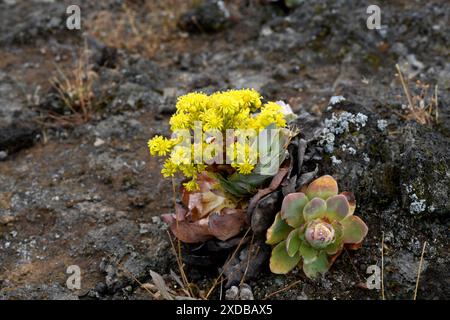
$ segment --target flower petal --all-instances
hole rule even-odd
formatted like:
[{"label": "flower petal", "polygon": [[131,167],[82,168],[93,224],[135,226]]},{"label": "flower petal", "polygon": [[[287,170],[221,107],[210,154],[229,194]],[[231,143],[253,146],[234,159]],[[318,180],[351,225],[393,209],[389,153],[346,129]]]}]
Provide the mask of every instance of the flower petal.
[{"label": "flower petal", "polygon": [[338,194],[338,186],[336,180],[332,177],[328,175],[325,175],[311,182],[307,188],[306,193],[307,197],[310,199],[317,197],[321,198],[325,200],[330,197]]},{"label": "flower petal", "polygon": [[367,225],[358,217],[353,215],[347,217],[341,221],[343,228],[343,242],[346,244],[356,244],[362,242],[366,235],[367,235],[368,229]]},{"label": "flower petal", "polygon": [[303,210],[304,206],[308,203],[308,199],[304,193],[291,193],[286,196],[283,200],[281,211],[281,216],[291,227],[296,228],[303,224],[304,222],[303,214]]},{"label": "flower petal", "polygon": [[288,254],[286,250],[286,241],[282,241],[272,250],[272,254],[270,260],[270,269],[273,273],[280,274],[285,274],[292,270],[300,261],[300,256],[298,253],[291,257]]},{"label": "flower petal", "polygon": [[293,229],[293,228],[289,226],[286,222],[281,219],[280,213],[277,213],[275,217],[274,223],[272,225],[267,231],[266,236],[266,243],[272,245],[276,244],[285,239],[288,235]]},{"label": "flower petal", "polygon": [[310,201],[306,204],[303,210],[303,215],[305,220],[307,221],[311,221],[318,218],[325,216],[327,208],[326,202],[322,198],[318,198],[316,197]]},{"label": "flower petal", "polygon": [[345,218],[349,214],[350,210],[349,204],[347,199],[346,196],[341,194],[342,195],[336,195],[331,197],[327,199],[326,203],[327,207],[327,214],[326,216],[332,221],[336,220],[340,221]]}]

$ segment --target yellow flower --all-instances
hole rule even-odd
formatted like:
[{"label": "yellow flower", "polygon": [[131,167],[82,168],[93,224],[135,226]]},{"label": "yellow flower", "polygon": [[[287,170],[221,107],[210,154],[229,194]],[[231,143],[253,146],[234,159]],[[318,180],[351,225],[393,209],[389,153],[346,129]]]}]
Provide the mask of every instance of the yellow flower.
[{"label": "yellow flower", "polygon": [[261,96],[256,90],[252,89],[243,89],[239,90],[230,90],[230,93],[241,100],[244,107],[250,108],[253,112],[260,108],[261,108],[262,103],[261,102]]},{"label": "yellow flower", "polygon": [[286,126],[286,122],[283,115],[281,106],[274,102],[270,102],[265,104],[262,108],[260,113],[255,118],[258,125],[259,129],[263,129],[272,124],[274,124],[278,127],[282,127]]},{"label": "yellow flower", "polygon": [[179,112],[174,115],[170,118],[169,122],[171,126],[171,130],[173,131],[181,129],[186,129],[190,128],[191,125],[190,116],[182,112]]},{"label": "yellow flower", "polygon": [[181,96],[178,100],[176,106],[177,110],[182,112],[191,113],[195,113],[204,110],[207,106],[209,99],[207,95],[203,93],[194,92]]},{"label": "yellow flower", "polygon": [[175,164],[169,159],[167,159],[164,164],[163,168],[161,171],[161,172],[165,178],[172,177],[173,177],[176,172],[177,172],[178,166]]},{"label": "yellow flower", "polygon": [[194,177],[197,173],[197,168],[192,164],[182,164],[181,166],[180,164],[180,169],[185,177]]},{"label": "yellow flower", "polygon": [[203,125],[204,131],[215,130],[213,129],[221,130],[223,127],[223,118],[213,111],[206,111],[203,115],[203,119],[204,123]]},{"label": "yellow flower", "polygon": [[[161,136],[156,136],[147,143],[151,154],[161,156],[170,156],[165,162],[161,171],[164,177],[172,177],[177,172],[181,171],[184,176],[193,179],[185,184],[187,189],[196,190],[198,186],[195,180],[198,173],[206,170],[208,161],[220,156],[224,149],[216,150],[211,142],[200,140],[193,144],[191,142],[191,133],[197,129],[197,122],[201,123],[202,136],[207,131],[218,131],[224,136],[227,129],[237,129],[242,131],[229,139],[225,149],[225,155],[228,163],[242,174],[248,174],[253,171],[259,156],[256,146],[251,139],[240,140],[243,135],[247,136],[248,129],[255,130],[257,135],[263,129],[271,125],[278,127],[286,127],[286,120],[282,108],[278,103],[270,102],[262,105],[262,96],[255,89],[242,89],[238,90],[229,90],[208,95],[200,92],[189,93],[178,98],[175,113],[170,119],[170,128],[179,138],[168,139]],[[259,110],[259,114],[253,114]]]},{"label": "yellow flower", "polygon": [[240,102],[239,98],[234,95],[233,95],[229,93],[231,92],[227,91],[226,92],[222,92],[213,94],[211,97],[211,103],[210,101],[211,106],[217,110],[222,114],[225,116],[227,115],[229,116],[234,114],[240,110]]},{"label": "yellow flower", "polygon": [[171,154],[170,160],[175,164],[177,165],[186,164],[191,164],[190,148],[182,147],[179,146],[175,148]]},{"label": "yellow flower", "polygon": [[237,167],[238,172],[241,174],[246,175],[250,174],[253,170],[255,166],[247,161],[244,162],[240,164],[237,164],[233,167]]},{"label": "yellow flower", "polygon": [[199,187],[196,181],[194,180],[196,179],[193,179],[186,183],[183,183],[183,185],[186,189],[186,190],[190,192],[194,191],[199,190]]},{"label": "yellow flower", "polygon": [[158,135],[157,134],[154,138],[148,141],[148,145],[151,155],[165,156],[170,152],[174,145],[174,141],[163,137]]}]

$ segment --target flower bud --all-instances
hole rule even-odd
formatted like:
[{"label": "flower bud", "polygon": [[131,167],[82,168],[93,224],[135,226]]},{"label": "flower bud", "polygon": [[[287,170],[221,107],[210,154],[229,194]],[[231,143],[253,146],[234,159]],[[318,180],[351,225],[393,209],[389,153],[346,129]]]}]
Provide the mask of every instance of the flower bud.
[{"label": "flower bud", "polygon": [[333,242],[335,238],[335,232],[333,228],[330,224],[323,221],[319,219],[309,222],[307,229],[306,229],[305,233],[305,237],[311,246],[317,249],[321,249],[324,248]]}]

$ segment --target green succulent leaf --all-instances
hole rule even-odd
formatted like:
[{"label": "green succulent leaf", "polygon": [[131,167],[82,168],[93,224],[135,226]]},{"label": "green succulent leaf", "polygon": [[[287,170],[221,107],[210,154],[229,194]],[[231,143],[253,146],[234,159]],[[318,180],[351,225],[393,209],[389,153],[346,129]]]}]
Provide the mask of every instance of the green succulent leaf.
[{"label": "green succulent leaf", "polygon": [[331,265],[325,252],[321,252],[317,257],[316,259],[310,262],[304,262],[303,265],[303,270],[308,278],[314,279],[315,278],[320,274],[322,274],[328,271]]},{"label": "green succulent leaf", "polygon": [[286,238],[293,229],[284,221],[281,218],[280,213],[277,213],[275,217],[274,223],[272,225],[267,231],[266,236],[266,243],[270,245],[274,245],[286,239]]},{"label": "green succulent leaf", "polygon": [[295,230],[291,231],[286,240],[286,249],[289,256],[292,257],[294,256],[298,253],[301,242],[299,235],[299,229],[293,229]]},{"label": "green succulent leaf", "polygon": [[341,194],[342,195],[336,195],[331,197],[327,199],[326,203],[327,207],[327,212],[326,217],[331,221],[337,220],[340,221],[345,218],[349,214],[350,210],[349,204],[347,199],[346,196]]},{"label": "green succulent leaf", "polygon": [[346,197],[349,204],[349,215],[352,215],[354,212],[356,208],[356,200],[354,194],[351,192],[349,192],[345,191],[340,194]]},{"label": "green succulent leaf", "polygon": [[343,242],[346,244],[354,244],[362,242],[366,235],[367,235],[368,229],[367,225],[358,217],[353,215],[345,218],[341,222],[343,229]]},{"label": "green succulent leaf", "polygon": [[311,221],[318,218],[325,216],[327,208],[326,201],[321,198],[316,198],[318,197],[314,198],[306,204],[303,210],[303,215],[305,220],[307,221]]},{"label": "green succulent leaf", "polygon": [[283,200],[281,211],[281,216],[291,227],[296,228],[300,226],[304,223],[303,213],[303,209],[309,200],[304,193],[291,193],[286,196]]},{"label": "green succulent leaf", "polygon": [[300,246],[299,249],[300,255],[302,256],[304,263],[308,263],[313,261],[317,258],[318,254],[318,251],[310,246],[306,241],[302,241]]},{"label": "green succulent leaf", "polygon": [[344,246],[343,239],[343,228],[341,224],[336,221],[332,223],[332,225],[335,231],[335,238],[334,242],[327,246],[324,250],[328,255],[333,255],[340,251],[343,247]]},{"label": "green succulent leaf", "polygon": [[306,196],[310,199],[317,197],[321,198],[325,200],[330,197],[338,194],[338,186],[336,180],[332,177],[328,175],[323,175],[325,176],[320,177],[309,184],[306,191]]},{"label": "green succulent leaf", "polygon": [[276,245],[272,251],[272,254],[270,260],[270,269],[273,273],[280,274],[285,274],[292,270],[300,261],[300,254],[296,253],[293,257],[289,256],[286,250],[286,241],[283,241]]}]

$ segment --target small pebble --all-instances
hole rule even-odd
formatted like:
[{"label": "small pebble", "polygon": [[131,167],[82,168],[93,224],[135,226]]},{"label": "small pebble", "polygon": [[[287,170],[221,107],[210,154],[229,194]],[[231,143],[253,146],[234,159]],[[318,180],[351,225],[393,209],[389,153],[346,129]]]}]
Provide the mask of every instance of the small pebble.
[{"label": "small pebble", "polygon": [[226,290],[225,299],[228,300],[235,300],[237,299],[239,294],[239,290],[238,287],[234,286],[233,285],[230,289]]}]

